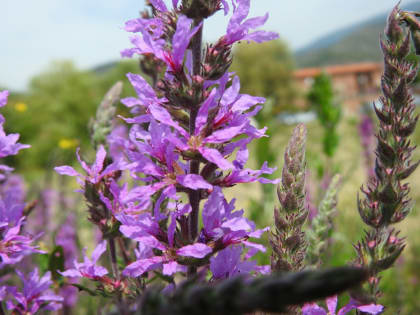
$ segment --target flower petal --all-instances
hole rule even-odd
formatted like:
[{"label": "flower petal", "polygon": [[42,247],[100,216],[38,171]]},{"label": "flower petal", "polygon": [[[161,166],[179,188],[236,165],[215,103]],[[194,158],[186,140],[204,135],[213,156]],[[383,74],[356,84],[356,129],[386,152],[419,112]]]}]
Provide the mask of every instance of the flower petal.
[{"label": "flower petal", "polygon": [[188,174],[186,175],[180,175],[176,177],[178,183],[179,183],[185,187],[190,188],[194,190],[201,189],[211,189],[214,187],[206,181],[201,175],[193,174]]},{"label": "flower petal", "polygon": [[212,252],[212,248],[202,243],[195,243],[197,244],[188,245],[183,247],[178,250],[177,249],[177,254],[181,256],[193,257],[196,258],[204,258],[204,257]]},{"label": "flower petal", "polygon": [[125,268],[122,273],[124,276],[137,277],[141,276],[142,274],[151,269],[157,265],[163,262],[163,257],[159,256],[139,260],[132,263]]},{"label": "flower petal", "polygon": [[199,148],[199,151],[203,156],[205,158],[209,161],[215,164],[220,168],[223,170],[228,170],[234,168],[234,166],[230,161],[226,160],[223,156],[217,149],[209,148],[203,146]]},{"label": "flower petal", "polygon": [[80,174],[71,167],[69,166],[58,166],[60,167],[55,167],[54,170],[61,175],[74,176],[81,176],[81,174]]}]

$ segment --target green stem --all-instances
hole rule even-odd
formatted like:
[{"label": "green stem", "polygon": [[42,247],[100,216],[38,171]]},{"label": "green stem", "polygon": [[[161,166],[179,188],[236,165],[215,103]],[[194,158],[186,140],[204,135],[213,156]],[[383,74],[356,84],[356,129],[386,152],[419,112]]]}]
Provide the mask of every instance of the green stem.
[{"label": "green stem", "polygon": [[[198,220],[199,214],[200,192],[197,190],[190,190],[189,195],[189,202],[191,206],[192,210],[189,219],[188,223],[189,229],[189,236],[190,242],[194,242],[198,234]],[[191,43],[193,59],[193,75],[200,75],[201,71],[201,57],[202,35],[203,27],[201,27],[194,36]],[[196,106],[193,106],[190,111],[189,128],[189,134],[193,135],[195,131],[195,126],[197,114],[199,108],[197,103]],[[199,160],[191,160],[189,164],[189,174],[199,174],[200,164]],[[195,19],[194,22],[194,27],[198,26],[202,21],[202,19]]]}]

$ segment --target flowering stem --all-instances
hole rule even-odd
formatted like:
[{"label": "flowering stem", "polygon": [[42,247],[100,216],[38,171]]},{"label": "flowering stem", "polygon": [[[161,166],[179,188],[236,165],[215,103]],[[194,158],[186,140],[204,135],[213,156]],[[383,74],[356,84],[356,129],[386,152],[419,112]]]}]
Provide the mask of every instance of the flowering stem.
[{"label": "flowering stem", "polygon": [[300,124],[295,129],[287,147],[284,157],[284,164],[282,174],[282,181],[278,188],[278,196],[280,203],[280,207],[274,211],[275,230],[270,238],[270,242],[273,252],[271,258],[272,270],[279,272],[283,272],[298,271],[304,269],[304,261],[307,246],[302,229],[308,215],[308,211],[305,207],[305,173],[306,161],[305,157],[306,129],[304,125]]},{"label": "flowering stem", "polygon": [[108,239],[108,241],[110,252],[110,256],[112,269],[114,277],[119,281],[120,280],[117,263],[116,250],[114,237],[113,239],[112,237]]},{"label": "flowering stem", "polygon": [[409,62],[408,56],[411,48],[410,33],[403,29],[406,22],[414,32],[420,29],[420,22],[412,26],[407,20],[411,17],[396,6],[390,14],[385,31],[386,38],[381,41],[385,64],[381,84],[383,95],[380,99],[382,104],[381,108],[374,107],[379,121],[376,152],[375,175],[362,190],[365,198],[358,198],[358,207],[359,213],[364,223],[371,227],[366,233],[362,241],[358,242],[355,246],[357,253],[357,263],[361,266],[368,267],[370,271],[369,290],[369,299],[376,301],[382,294],[379,287],[380,279],[379,273],[391,267],[400,255],[405,246],[404,238],[399,237],[399,231],[392,226],[402,221],[409,213],[412,207],[408,183],[403,182],[415,171],[420,162],[412,162],[412,154],[415,148],[410,142],[409,137],[414,131],[419,118],[416,114],[414,101],[409,89],[409,85],[417,75],[417,68]]},{"label": "flowering stem", "polygon": [[[189,237],[191,242],[193,242],[197,236],[198,232],[198,220],[200,197],[200,193],[197,189],[196,191],[191,190],[189,193],[189,200],[192,210],[189,219]],[[201,27],[193,37],[191,42],[193,61],[193,75],[199,75],[201,66],[202,34],[203,27]],[[193,106],[190,111],[189,128],[189,133],[190,135],[194,134],[195,130],[196,119],[198,111],[198,106]],[[199,174],[200,163],[198,160],[191,160],[189,167],[190,174]],[[194,20],[194,27],[198,26],[202,22],[202,18]]]},{"label": "flowering stem", "polygon": [[[115,239],[111,236],[108,240],[109,247],[110,251],[110,256],[113,275],[117,281],[121,281],[120,277],[117,264],[116,248],[115,243]],[[126,315],[127,313],[126,307],[122,297],[121,292],[118,292],[117,298],[119,311],[122,313],[120,314]]]},{"label": "flowering stem", "polygon": [[125,263],[127,266],[130,262],[129,256],[125,247],[123,239],[120,237],[117,238],[117,239],[119,247],[120,247],[120,251],[123,257]]},{"label": "flowering stem", "polygon": [[[201,66],[201,61],[202,45],[202,41],[203,27],[201,27],[194,36],[191,43],[193,58],[193,74],[195,75],[199,75],[201,71],[200,72]],[[194,20],[194,25],[192,26],[196,27],[201,24],[203,20],[204,19],[200,18]]]}]

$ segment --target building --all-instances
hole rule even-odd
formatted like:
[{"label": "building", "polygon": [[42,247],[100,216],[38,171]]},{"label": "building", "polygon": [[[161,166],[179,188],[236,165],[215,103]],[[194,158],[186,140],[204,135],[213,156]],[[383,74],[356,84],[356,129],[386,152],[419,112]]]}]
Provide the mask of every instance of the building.
[{"label": "building", "polygon": [[307,68],[299,69],[294,72],[294,77],[299,89],[303,92],[298,104],[303,107],[306,103],[305,95],[311,87],[315,77],[323,71],[327,73],[331,77],[334,91],[337,93],[337,101],[342,105],[344,110],[357,111],[360,105],[367,103],[371,103],[379,98],[380,92],[380,82],[382,73],[383,65],[380,63],[365,62],[367,63],[348,64],[342,65],[327,66],[322,68]]}]

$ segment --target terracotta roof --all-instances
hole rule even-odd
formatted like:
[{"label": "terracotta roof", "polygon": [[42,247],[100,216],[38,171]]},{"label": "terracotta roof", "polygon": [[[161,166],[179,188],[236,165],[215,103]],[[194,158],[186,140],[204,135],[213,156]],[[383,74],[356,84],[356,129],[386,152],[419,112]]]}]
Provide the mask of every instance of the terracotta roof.
[{"label": "terracotta roof", "polygon": [[324,67],[305,68],[299,69],[294,72],[294,77],[298,79],[302,79],[308,77],[313,77],[319,74],[323,71],[330,75],[338,75],[350,73],[366,72],[377,71],[382,69],[382,64],[380,63],[367,62],[365,63],[349,64],[328,66]]}]

